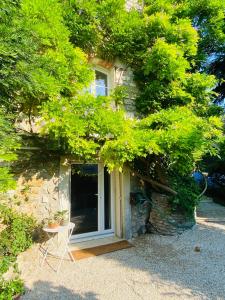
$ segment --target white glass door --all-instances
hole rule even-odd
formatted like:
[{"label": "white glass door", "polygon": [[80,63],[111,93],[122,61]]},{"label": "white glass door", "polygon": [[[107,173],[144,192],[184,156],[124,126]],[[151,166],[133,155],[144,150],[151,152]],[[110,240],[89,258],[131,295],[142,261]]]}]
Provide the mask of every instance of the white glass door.
[{"label": "white glass door", "polygon": [[111,194],[111,184],[110,175],[102,164],[73,164],[71,167],[71,221],[75,223],[75,228],[73,234],[73,238],[81,238],[112,233],[114,229],[112,216],[113,206]]}]

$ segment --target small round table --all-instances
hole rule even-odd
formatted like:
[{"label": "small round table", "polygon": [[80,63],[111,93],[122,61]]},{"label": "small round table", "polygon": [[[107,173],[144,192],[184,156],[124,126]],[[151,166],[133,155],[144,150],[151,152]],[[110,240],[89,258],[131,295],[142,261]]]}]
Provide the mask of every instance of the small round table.
[{"label": "small round table", "polygon": [[[43,258],[41,263],[41,267],[42,267],[47,258],[48,254],[51,255],[50,251],[52,251],[56,250],[57,255],[54,255],[60,258],[59,263],[56,270],[57,274],[60,268],[64,257],[67,252],[74,263],[76,261],[75,260],[70,250],[68,244],[69,246],[70,239],[75,226],[75,224],[71,222],[64,226],[59,226],[55,228],[51,229],[53,228],[44,227],[43,230],[47,235],[49,239],[40,245],[39,249],[42,254],[43,254]],[[60,245],[59,243],[59,233],[62,237]],[[57,234],[57,243],[54,242],[54,238]]]}]

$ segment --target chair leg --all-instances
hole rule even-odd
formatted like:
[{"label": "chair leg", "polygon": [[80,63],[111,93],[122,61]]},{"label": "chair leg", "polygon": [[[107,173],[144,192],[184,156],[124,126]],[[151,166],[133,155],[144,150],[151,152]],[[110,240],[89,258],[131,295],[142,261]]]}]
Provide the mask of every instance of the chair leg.
[{"label": "chair leg", "polygon": [[48,248],[47,247],[44,251],[44,256],[41,263],[41,268],[43,265],[45,260],[46,260],[48,252]]},{"label": "chair leg", "polygon": [[63,253],[60,259],[59,265],[58,265],[56,273],[57,272],[58,273],[62,263],[64,257],[67,251],[67,248],[66,248]]},{"label": "chair leg", "polygon": [[[46,242],[43,244],[44,245],[39,247],[43,249],[43,258],[41,264],[41,268],[43,265],[45,260],[46,260],[48,253],[49,247],[50,249],[50,244],[52,244],[53,243],[51,239],[50,238],[50,242],[48,243]],[[43,247],[46,246],[46,248]]]},{"label": "chair leg", "polygon": [[70,250],[68,250],[68,253],[74,263],[75,263],[75,259]]},{"label": "chair leg", "polygon": [[41,248],[41,244],[40,244],[37,249],[37,265],[38,269],[40,267],[41,253],[42,255]]}]

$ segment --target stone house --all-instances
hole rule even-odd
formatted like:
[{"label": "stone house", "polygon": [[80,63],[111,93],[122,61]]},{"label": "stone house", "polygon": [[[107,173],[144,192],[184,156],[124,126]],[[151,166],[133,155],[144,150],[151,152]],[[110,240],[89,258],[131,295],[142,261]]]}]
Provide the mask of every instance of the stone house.
[{"label": "stone house", "polygon": [[[91,162],[85,163],[77,161],[71,156],[61,156],[60,154],[49,151],[48,153],[42,151],[41,147],[30,147],[23,147],[21,157],[17,165],[15,165],[14,171],[18,179],[18,187],[16,191],[11,193],[14,199],[22,199],[20,207],[23,212],[31,213],[40,221],[49,216],[50,213],[60,210],[68,210],[70,220],[76,224],[72,239],[75,242],[111,236],[115,236],[121,238],[129,239],[138,234],[145,232],[145,224],[148,213],[148,206],[141,186],[139,180],[131,175],[129,171],[125,169],[121,172],[116,170],[110,174],[107,171],[102,162],[96,163]],[[123,64],[117,60],[113,62],[108,62],[98,58],[92,58],[91,63],[95,72],[95,80],[90,88],[91,92],[97,95],[107,96],[117,85],[123,85],[127,87],[128,92],[128,96],[125,102],[125,106],[128,116],[132,118],[135,113],[134,99],[138,91],[134,83],[132,71]],[[155,219],[162,223],[160,226],[164,227],[160,213],[155,212]],[[128,9],[134,4],[137,5],[137,1],[127,1]],[[131,195],[135,198],[138,191],[140,198],[133,201]],[[166,203],[162,200],[160,195],[159,201]]]},{"label": "stone house", "polygon": [[[24,212],[31,213],[40,221],[49,216],[50,213],[60,210],[66,210],[69,212],[70,220],[76,224],[73,236],[73,241],[80,241],[109,236],[114,236],[129,239],[144,227],[144,218],[140,219],[139,213],[133,209],[130,203],[130,192],[139,189],[137,180],[131,176],[129,170],[124,170],[123,172],[115,171],[110,174],[107,171],[103,163],[84,163],[74,160],[72,156],[61,156],[58,154],[50,151],[44,152],[41,146],[38,148],[36,143],[34,148],[28,143],[29,147],[23,147],[20,158],[14,167],[14,172],[18,179],[18,187],[16,191],[11,193],[14,198],[21,202],[20,209]],[[133,80],[133,75],[131,70],[117,60],[114,63],[105,61],[99,58],[94,58],[90,61],[95,72],[95,80],[90,88],[91,92],[97,95],[107,96],[117,85],[122,85],[127,86],[128,96],[125,102],[125,106],[128,116],[132,118],[135,112],[134,98],[137,93],[137,89]]]}]

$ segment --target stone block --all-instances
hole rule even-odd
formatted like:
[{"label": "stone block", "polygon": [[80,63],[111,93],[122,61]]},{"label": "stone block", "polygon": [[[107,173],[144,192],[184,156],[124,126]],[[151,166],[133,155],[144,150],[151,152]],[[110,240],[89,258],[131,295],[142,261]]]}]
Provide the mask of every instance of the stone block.
[{"label": "stone block", "polygon": [[30,196],[39,194],[40,190],[41,190],[40,187],[41,186],[32,186],[29,191]]},{"label": "stone block", "polygon": [[29,181],[27,182],[29,186],[34,187],[41,187],[43,184],[43,179],[38,179],[34,176],[31,180],[27,180]]}]

